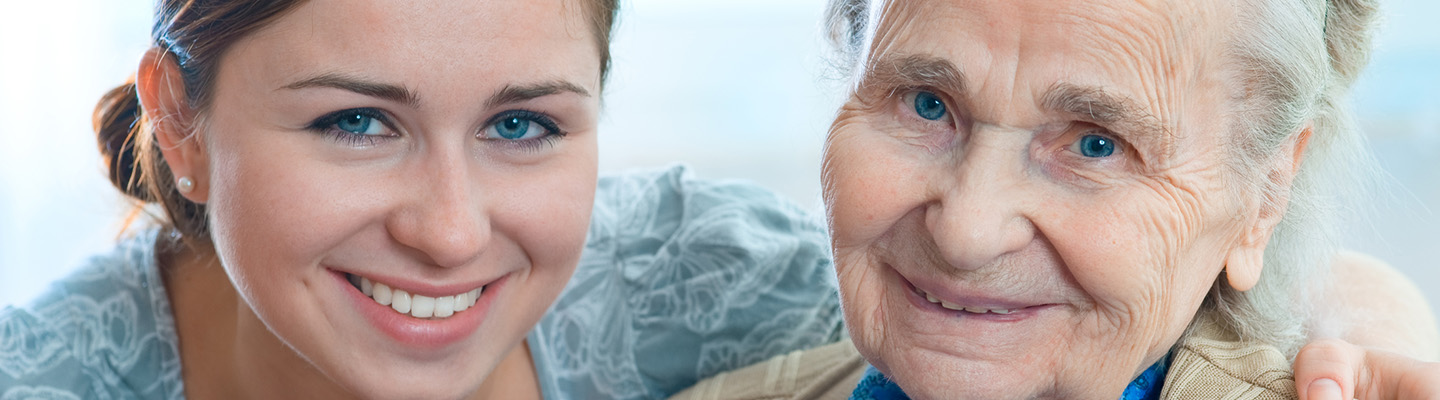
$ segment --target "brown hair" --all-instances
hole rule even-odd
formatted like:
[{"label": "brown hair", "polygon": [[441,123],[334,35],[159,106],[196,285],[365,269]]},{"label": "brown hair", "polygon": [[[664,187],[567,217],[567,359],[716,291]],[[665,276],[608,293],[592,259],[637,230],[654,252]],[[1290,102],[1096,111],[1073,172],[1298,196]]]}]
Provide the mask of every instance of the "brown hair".
[{"label": "brown hair", "polygon": [[[111,183],[128,196],[142,204],[157,203],[165,213],[169,228],[177,232],[188,242],[208,239],[204,205],[190,202],[176,190],[172,173],[160,153],[152,124],[143,115],[133,77],[124,84],[106,93],[99,102],[93,116],[100,151]],[[174,56],[182,77],[187,102],[192,110],[203,110],[209,101],[218,59],[234,42],[300,5],[305,0],[158,0],[152,36],[156,47],[167,50],[166,56]],[[618,0],[582,0],[599,50],[602,83],[608,72],[610,60],[609,40],[618,9]]]}]

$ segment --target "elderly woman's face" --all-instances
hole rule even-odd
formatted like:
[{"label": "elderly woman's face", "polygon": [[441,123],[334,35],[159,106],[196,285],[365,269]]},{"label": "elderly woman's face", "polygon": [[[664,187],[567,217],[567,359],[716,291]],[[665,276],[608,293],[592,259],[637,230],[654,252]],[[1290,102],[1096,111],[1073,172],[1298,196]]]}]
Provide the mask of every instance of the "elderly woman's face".
[{"label": "elderly woman's face", "polygon": [[824,180],[845,312],[856,346],[873,364],[918,398],[1117,397],[1129,380],[1166,354],[1181,335],[1229,258],[1260,246],[1250,240],[1255,215],[1235,191],[1223,161],[1231,153],[1225,113],[1230,93],[1220,70],[1226,6],[1207,3],[1094,2],[1088,1],[926,2],[923,6],[893,3],[882,18],[855,93],[834,122],[828,142]]}]

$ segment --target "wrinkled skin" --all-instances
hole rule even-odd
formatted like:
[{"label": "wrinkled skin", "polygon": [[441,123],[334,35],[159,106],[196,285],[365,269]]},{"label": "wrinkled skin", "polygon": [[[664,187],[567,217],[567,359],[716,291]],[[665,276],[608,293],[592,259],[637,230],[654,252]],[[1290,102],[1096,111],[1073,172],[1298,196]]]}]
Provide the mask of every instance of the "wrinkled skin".
[{"label": "wrinkled skin", "polygon": [[[1216,278],[1245,291],[1258,279],[1264,245],[1283,210],[1263,210],[1257,197],[1238,191],[1224,160],[1233,153],[1227,128],[1233,85],[1225,80],[1223,34],[1231,9],[1217,2],[974,1],[900,2],[884,11],[855,92],[832,125],[825,155],[824,183],[845,317],[858,350],[915,398],[1115,398],[1138,373],[1165,355],[1186,329]],[[1275,178],[1288,187],[1308,130],[1287,141],[1270,166]],[[1009,310],[1009,314],[956,312],[926,300],[917,289],[960,307]],[[1112,152],[1092,151],[1097,136]],[[930,98],[943,103],[944,112],[937,114]]]}]

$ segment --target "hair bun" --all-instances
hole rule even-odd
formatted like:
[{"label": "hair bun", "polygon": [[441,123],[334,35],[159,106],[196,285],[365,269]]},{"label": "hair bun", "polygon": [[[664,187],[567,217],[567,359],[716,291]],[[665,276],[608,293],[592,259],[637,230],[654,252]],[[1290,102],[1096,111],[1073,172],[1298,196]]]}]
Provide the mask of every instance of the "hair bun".
[{"label": "hair bun", "polygon": [[1348,89],[1357,79],[1368,63],[1372,49],[1371,41],[1374,28],[1379,16],[1379,2],[1375,0],[1329,0],[1327,6],[1324,36],[1332,67],[1342,87]]},{"label": "hair bun", "polygon": [[149,201],[149,195],[138,182],[135,145],[140,128],[137,124],[141,114],[140,104],[136,92],[136,88],[133,79],[109,91],[100,99],[93,116],[93,124],[96,132],[100,152],[111,183],[128,196],[144,201]]}]

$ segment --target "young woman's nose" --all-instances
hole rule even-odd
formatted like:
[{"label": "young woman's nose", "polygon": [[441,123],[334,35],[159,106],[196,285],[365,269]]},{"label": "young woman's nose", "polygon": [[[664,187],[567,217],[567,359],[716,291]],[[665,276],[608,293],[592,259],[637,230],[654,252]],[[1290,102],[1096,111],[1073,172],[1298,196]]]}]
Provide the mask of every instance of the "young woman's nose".
[{"label": "young woman's nose", "polygon": [[492,233],[487,211],[485,190],[467,157],[461,154],[447,156],[441,155],[424,161],[421,167],[412,169],[413,175],[405,178],[410,183],[403,185],[413,190],[399,195],[402,201],[388,224],[391,236],[400,243],[416,250],[427,259],[422,261],[441,267],[456,267],[465,265],[476,259],[484,252]]}]

